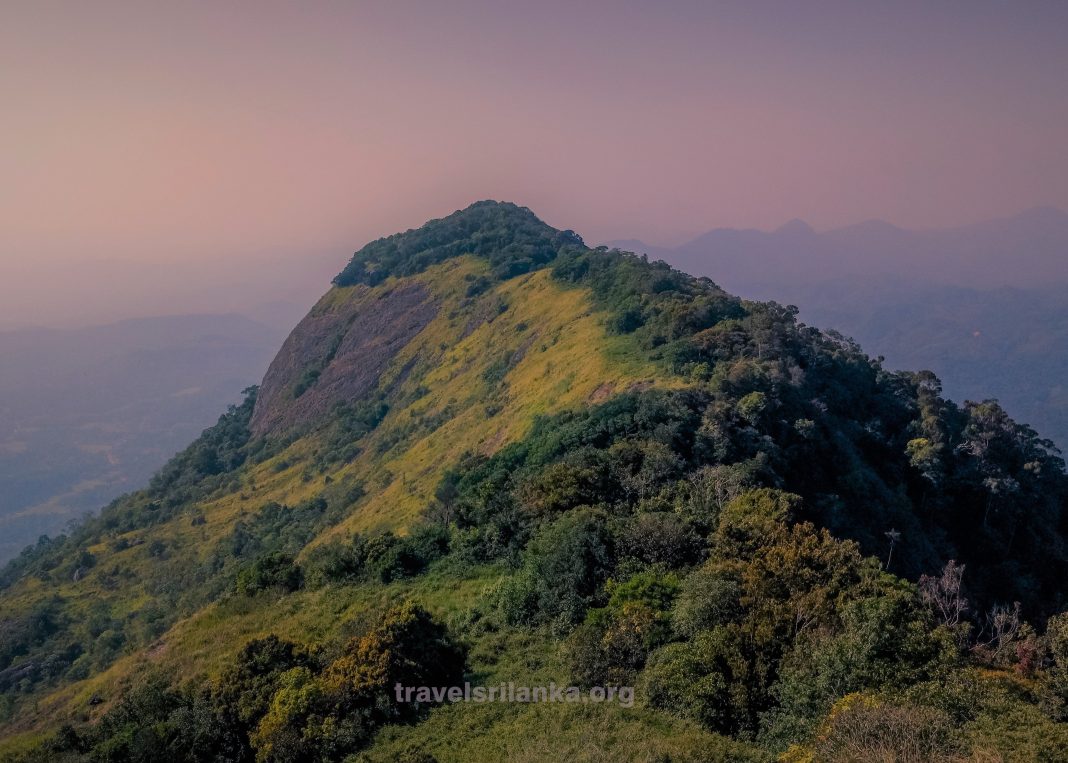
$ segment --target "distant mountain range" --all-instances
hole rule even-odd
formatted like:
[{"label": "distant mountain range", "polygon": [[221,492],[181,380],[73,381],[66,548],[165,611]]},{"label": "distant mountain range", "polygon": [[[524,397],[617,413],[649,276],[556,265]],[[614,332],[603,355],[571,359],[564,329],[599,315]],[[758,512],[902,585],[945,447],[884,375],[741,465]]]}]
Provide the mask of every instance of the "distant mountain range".
[{"label": "distant mountain range", "polygon": [[793,220],[771,232],[749,229],[716,228],[678,247],[661,247],[636,240],[613,241],[608,245],[663,258],[684,271],[701,270],[717,273],[724,287],[737,290],[758,289],[774,283],[819,283],[842,277],[903,276],[910,279],[982,289],[1010,286],[1032,288],[1068,283],[1068,213],[1049,207],[1038,207],[1010,217],[955,228],[913,231],[876,220],[818,233],[802,220]]},{"label": "distant mountain range", "polygon": [[1012,413],[1064,447],[1068,445],[1068,253],[1068,212],[1042,206],[1011,217],[951,229],[916,231],[903,229],[880,220],[819,233],[796,219],[771,232],[716,228],[678,247],[660,247],[636,240],[612,241],[609,246],[648,254],[687,272],[710,277],[721,286],[745,297],[801,305],[801,319],[824,328],[833,328],[857,340],[870,354],[883,355],[889,368],[930,368],[942,378],[948,396],[954,399],[998,398]]}]

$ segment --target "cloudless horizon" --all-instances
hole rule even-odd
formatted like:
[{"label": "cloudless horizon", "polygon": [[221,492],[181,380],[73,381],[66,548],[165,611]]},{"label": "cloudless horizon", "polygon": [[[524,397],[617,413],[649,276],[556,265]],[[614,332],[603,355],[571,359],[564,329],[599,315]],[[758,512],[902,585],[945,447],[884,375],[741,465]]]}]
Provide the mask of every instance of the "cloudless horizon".
[{"label": "cloudless horizon", "polygon": [[1011,215],[1038,205],[1068,209],[1068,106],[1062,79],[1068,67],[1068,4],[1037,2],[853,3],[544,3],[524,8],[490,3],[251,3],[149,6],[133,3],[10,3],[0,10],[0,92],[6,108],[0,145],[0,326],[85,324],[144,314],[255,309],[262,301],[315,299],[355,247],[487,197],[529,206],[553,226],[575,229],[591,242],[631,238],[669,246],[716,227],[773,229],[797,217],[821,231],[877,218],[908,228],[950,227]]}]

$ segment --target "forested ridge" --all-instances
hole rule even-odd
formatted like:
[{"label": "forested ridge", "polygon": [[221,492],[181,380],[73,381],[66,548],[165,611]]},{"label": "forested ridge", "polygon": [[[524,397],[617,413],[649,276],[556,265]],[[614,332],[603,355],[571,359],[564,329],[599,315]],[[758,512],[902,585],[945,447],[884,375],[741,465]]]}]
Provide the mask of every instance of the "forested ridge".
[{"label": "forested ridge", "polygon": [[[592,249],[512,203],[483,202],[358,251],[279,356],[267,404],[254,390],[161,471],[147,488],[118,500],[65,535],[30,547],[0,573],[0,754],[11,760],[442,760],[538,759],[539,751],[591,760],[1068,760],[1068,550],[1065,546],[1068,480],[1057,448],[991,402],[949,402],[933,374],[888,372],[842,336],[802,325],[794,308],[737,299],[709,281],[619,250]],[[636,686],[635,707],[396,703],[393,685],[460,685],[465,682]],[[360,322],[418,294],[410,336],[390,344],[379,375],[354,398],[335,379],[355,351]],[[256,416],[285,423],[258,435],[250,424]],[[267,417],[262,405],[292,406],[291,415]],[[309,392],[332,405],[297,408]]]}]

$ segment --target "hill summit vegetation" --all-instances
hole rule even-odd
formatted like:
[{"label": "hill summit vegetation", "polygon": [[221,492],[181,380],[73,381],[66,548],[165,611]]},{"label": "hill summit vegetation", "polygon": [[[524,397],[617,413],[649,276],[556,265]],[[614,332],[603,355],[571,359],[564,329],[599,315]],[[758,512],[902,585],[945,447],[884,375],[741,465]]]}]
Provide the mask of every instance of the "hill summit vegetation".
[{"label": "hill summit vegetation", "polygon": [[[1066,516],[1068,481],[1057,449],[989,401],[956,405],[930,373],[889,373],[847,339],[800,324],[793,307],[739,300],[713,284],[621,250],[592,249],[512,203],[483,202],[361,249],[286,342],[263,382],[151,480],[57,539],[42,538],[0,573],[0,756],[7,760],[452,761],[567,759],[673,761],[1068,760],[1068,646]],[[461,686],[635,687],[635,703],[397,702],[395,686]]]}]

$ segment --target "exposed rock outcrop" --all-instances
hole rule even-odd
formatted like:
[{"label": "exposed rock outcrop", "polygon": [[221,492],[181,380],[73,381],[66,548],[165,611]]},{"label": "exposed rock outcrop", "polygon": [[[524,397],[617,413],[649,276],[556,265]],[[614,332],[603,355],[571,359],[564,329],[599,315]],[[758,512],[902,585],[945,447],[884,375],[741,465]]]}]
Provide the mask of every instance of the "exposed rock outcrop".
[{"label": "exposed rock outcrop", "polygon": [[272,363],[263,381],[251,422],[254,435],[273,434],[316,421],[329,413],[337,403],[357,400],[375,388],[381,376],[397,353],[437,315],[437,304],[421,284],[410,283],[369,299],[365,287],[359,287],[340,305],[314,310],[295,328]]}]

